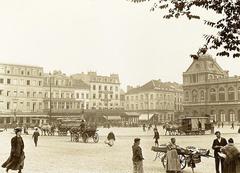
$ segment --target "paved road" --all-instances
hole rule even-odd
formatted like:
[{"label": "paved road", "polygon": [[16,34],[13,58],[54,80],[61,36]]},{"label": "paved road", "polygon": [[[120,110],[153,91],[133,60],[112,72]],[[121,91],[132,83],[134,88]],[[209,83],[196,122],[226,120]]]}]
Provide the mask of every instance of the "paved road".
[{"label": "paved road", "polygon": [[[164,171],[160,161],[161,160],[153,161],[155,153],[151,151],[151,146],[153,145],[152,132],[153,131],[143,132],[141,128],[114,128],[112,129],[99,129],[100,139],[99,143],[96,144],[91,142],[87,144],[83,143],[76,143],[70,142],[70,137],[61,137],[41,136],[39,140],[39,147],[35,148],[30,134],[29,136],[23,135],[25,146],[26,159],[24,173],[100,173],[131,173],[132,169],[131,156],[132,158],[131,148],[134,137],[141,137],[141,144],[143,151],[144,159],[144,169],[146,173],[163,173]],[[202,136],[176,136],[177,144],[183,147],[191,145],[202,148],[211,148],[212,140],[214,139],[214,135],[206,135]],[[13,135],[9,129],[8,132],[0,133],[0,162],[2,163],[8,157],[10,149],[10,140]],[[214,172],[214,160],[211,158],[203,158],[201,163],[197,164],[197,168],[195,169],[195,173],[199,173]],[[237,146],[240,148],[240,140],[239,136],[236,132],[236,130],[230,130],[228,126],[224,129],[220,129],[226,134],[222,134],[226,138],[233,137]],[[109,131],[114,131],[117,137],[117,141],[113,147],[107,147],[104,143],[106,136]],[[160,136],[160,143],[166,143],[170,140],[171,136]],[[186,168],[183,173],[190,173],[192,169]],[[0,172],[4,172],[4,169],[0,168]],[[163,133],[162,129],[160,132]]]}]

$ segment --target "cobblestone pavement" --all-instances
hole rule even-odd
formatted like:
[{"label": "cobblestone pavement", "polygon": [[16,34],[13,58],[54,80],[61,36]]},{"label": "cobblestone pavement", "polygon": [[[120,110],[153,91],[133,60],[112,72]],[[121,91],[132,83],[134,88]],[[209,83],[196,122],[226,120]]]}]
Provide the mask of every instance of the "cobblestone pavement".
[{"label": "cobblestone pavement", "polygon": [[[90,141],[86,144],[81,142],[78,143],[70,142],[70,137],[46,136],[41,136],[39,140],[39,147],[35,148],[32,140],[31,135],[23,135],[26,156],[25,165],[23,173],[132,173],[132,164],[131,160],[132,154],[131,147],[133,143],[133,139],[136,137],[141,137],[141,146],[143,150],[144,159],[144,167],[145,173],[164,173],[164,170],[160,160],[153,161],[155,154],[151,149],[153,142],[153,132],[151,131],[143,132],[141,128],[118,128],[104,129],[100,128],[99,131],[100,137],[100,141],[96,144]],[[176,136],[177,144],[183,147],[189,146],[190,145],[202,148],[206,148],[210,149],[212,142],[215,137],[214,135],[206,134],[208,135],[196,136]],[[10,140],[13,135],[12,130],[7,130],[9,131],[0,133],[0,163],[3,163],[8,157],[10,149]],[[202,158],[202,162],[198,164],[195,170],[195,173],[214,173],[214,160],[211,158]],[[240,148],[240,141],[239,134],[236,133],[237,129],[231,131],[230,127],[226,127],[223,129],[219,129],[224,133],[222,137],[228,138],[233,137],[237,146]],[[113,131],[116,135],[116,142],[113,147],[109,147],[104,144],[105,137],[109,131]],[[166,143],[170,140],[171,136],[160,136],[160,143]],[[191,168],[185,168],[183,173],[191,173]],[[5,170],[0,167],[0,173],[5,172]],[[163,134],[162,129],[159,133]]]}]

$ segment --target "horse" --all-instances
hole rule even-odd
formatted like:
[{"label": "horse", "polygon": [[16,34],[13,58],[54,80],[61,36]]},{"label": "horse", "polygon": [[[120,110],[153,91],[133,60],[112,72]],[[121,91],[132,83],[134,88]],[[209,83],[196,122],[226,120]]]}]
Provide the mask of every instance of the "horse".
[{"label": "horse", "polygon": [[44,134],[44,136],[48,135],[49,137],[49,135],[53,136],[54,135],[55,127],[56,126],[52,126],[48,124],[43,124],[40,128],[42,137]]}]

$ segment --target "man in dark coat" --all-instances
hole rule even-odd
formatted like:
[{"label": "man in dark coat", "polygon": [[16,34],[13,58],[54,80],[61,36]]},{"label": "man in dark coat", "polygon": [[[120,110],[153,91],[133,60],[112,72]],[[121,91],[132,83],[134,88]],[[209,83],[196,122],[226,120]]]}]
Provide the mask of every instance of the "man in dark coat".
[{"label": "man in dark coat", "polygon": [[132,147],[133,157],[132,156],[133,166],[133,173],[141,173],[145,172],[143,170],[143,161],[144,159],[142,154],[142,150],[140,146],[139,147],[140,143],[140,139],[139,138],[135,138],[134,141],[134,143]]},{"label": "man in dark coat", "polygon": [[40,135],[40,133],[39,133],[37,128],[36,128],[32,136],[33,140],[34,138],[35,147],[37,147],[38,139],[38,138]]},{"label": "man in dark coat", "polygon": [[6,168],[6,172],[10,171],[9,170],[9,169],[14,170],[18,170],[18,173],[21,173],[22,168],[23,170],[25,156],[24,153],[24,143],[22,139],[21,134],[22,129],[20,128],[15,128],[15,130],[16,136],[11,139],[11,151],[10,156],[5,163],[3,163],[2,167],[5,168]]},{"label": "man in dark coat", "polygon": [[215,133],[215,134],[217,138],[213,141],[212,148],[214,150],[215,164],[216,173],[220,173],[219,168],[219,164],[221,161],[221,173],[223,173],[223,169],[224,159],[220,158],[219,157],[218,152],[220,152],[220,149],[225,146],[227,145],[227,143],[226,139],[221,137],[221,133],[218,131],[216,132]]},{"label": "man in dark coat", "polygon": [[158,146],[159,145],[158,141],[160,137],[159,134],[158,129],[156,128],[154,128],[154,135],[153,139],[155,139],[155,146]]}]

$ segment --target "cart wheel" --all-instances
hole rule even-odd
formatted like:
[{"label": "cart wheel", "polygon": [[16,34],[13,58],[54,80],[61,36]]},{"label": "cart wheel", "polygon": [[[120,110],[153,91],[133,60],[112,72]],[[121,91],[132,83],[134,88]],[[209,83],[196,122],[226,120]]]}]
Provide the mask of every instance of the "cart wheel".
[{"label": "cart wheel", "polygon": [[182,171],[186,166],[186,159],[184,155],[179,155],[179,157],[181,169]]},{"label": "cart wheel", "polygon": [[79,142],[79,135],[78,134],[74,134],[74,140],[75,142]]},{"label": "cart wheel", "polygon": [[93,141],[96,143],[100,142],[99,141],[99,136],[96,132],[93,137]]},{"label": "cart wheel", "polygon": [[88,134],[87,133],[83,133],[82,136],[83,142],[86,143],[87,143],[88,138]]},{"label": "cart wheel", "polygon": [[162,156],[161,161],[164,168],[166,167],[167,161],[166,153]]}]

